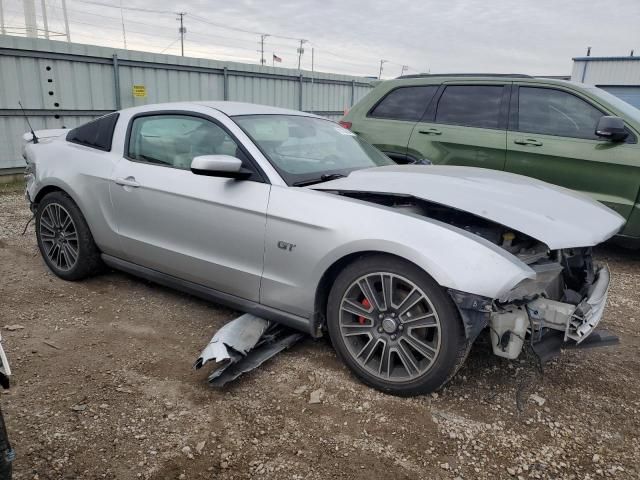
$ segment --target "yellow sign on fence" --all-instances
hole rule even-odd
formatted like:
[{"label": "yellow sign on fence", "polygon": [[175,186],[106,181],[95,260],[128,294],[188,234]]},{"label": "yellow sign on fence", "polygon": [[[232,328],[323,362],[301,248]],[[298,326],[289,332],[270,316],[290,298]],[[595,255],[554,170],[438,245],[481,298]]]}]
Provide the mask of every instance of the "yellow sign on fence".
[{"label": "yellow sign on fence", "polygon": [[133,96],[136,97],[140,97],[142,98],[147,97],[147,93],[146,86],[144,85],[133,85],[132,90]]}]

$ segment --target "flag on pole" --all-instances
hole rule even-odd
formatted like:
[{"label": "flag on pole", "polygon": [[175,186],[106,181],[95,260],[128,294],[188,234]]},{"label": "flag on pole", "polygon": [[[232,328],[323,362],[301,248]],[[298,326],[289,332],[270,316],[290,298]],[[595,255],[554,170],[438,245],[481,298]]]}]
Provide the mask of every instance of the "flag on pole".
[{"label": "flag on pole", "polygon": [[277,56],[277,54],[276,56],[274,52],[273,56],[273,60],[274,62],[278,62],[280,63],[282,62],[282,58]]}]

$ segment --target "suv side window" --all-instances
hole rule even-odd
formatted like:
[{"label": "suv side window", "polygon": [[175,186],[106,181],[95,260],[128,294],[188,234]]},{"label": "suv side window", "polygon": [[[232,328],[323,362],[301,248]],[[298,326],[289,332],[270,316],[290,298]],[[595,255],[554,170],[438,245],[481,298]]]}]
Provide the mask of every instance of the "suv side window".
[{"label": "suv side window", "polygon": [[504,86],[500,85],[455,85],[446,87],[438,103],[435,121],[439,123],[472,127],[497,129],[500,125],[500,112]]},{"label": "suv side window", "polygon": [[385,119],[412,121],[416,122],[420,120],[428,105],[438,88],[436,84],[426,86],[402,87],[390,91],[377,105],[376,104],[367,116],[371,117]]},{"label": "suv side window", "polygon": [[233,139],[218,125],[205,119],[193,116],[164,114],[145,116],[134,118],[130,128],[130,132],[127,150],[127,157],[132,160],[162,165],[176,168],[189,170],[193,158],[197,156],[221,154],[233,156],[241,159],[246,164],[246,158]]},{"label": "suv side window", "polygon": [[595,134],[597,124],[603,113],[592,105],[572,94],[559,90],[547,88],[519,87],[518,122],[518,131],[523,132],[587,139],[599,139]]}]

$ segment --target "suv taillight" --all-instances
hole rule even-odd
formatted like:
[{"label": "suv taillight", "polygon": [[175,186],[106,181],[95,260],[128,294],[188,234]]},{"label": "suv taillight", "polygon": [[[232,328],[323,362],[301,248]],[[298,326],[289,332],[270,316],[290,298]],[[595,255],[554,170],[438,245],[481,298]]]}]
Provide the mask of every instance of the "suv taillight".
[{"label": "suv taillight", "polygon": [[340,122],[339,120],[339,124],[343,127],[347,129],[351,129],[352,125],[352,122],[345,121],[341,120]]}]

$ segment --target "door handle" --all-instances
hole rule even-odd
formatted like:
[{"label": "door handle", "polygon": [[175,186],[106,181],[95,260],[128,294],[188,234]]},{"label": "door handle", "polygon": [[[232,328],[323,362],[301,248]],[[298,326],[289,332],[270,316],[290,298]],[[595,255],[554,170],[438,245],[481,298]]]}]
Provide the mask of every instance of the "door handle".
[{"label": "door handle", "polygon": [[137,182],[136,182],[134,177],[129,177],[125,178],[117,178],[115,179],[115,183],[122,186],[126,186],[136,188],[140,186],[141,185]]},{"label": "door handle", "polygon": [[418,130],[420,134],[433,135],[441,135],[442,133],[441,131],[435,128],[426,128],[428,129]]},{"label": "door handle", "polygon": [[520,145],[543,146],[543,143],[537,140],[533,139],[516,139],[515,138],[514,143]]}]

